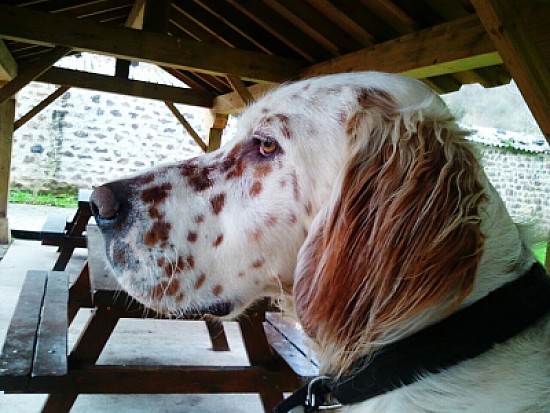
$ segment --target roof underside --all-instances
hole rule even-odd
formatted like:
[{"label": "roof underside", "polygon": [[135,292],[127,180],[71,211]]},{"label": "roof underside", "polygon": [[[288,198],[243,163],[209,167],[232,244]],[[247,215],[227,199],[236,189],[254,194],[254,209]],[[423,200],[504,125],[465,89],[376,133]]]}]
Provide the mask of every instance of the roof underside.
[{"label": "roof underside", "polygon": [[[0,19],[0,36],[20,70],[43,58],[56,44],[68,47],[71,53],[87,50],[117,57],[154,62],[184,82],[193,90],[213,96],[225,95],[236,89],[232,81],[236,77],[249,87],[257,83],[274,83],[289,79],[325,73],[371,69],[405,73],[423,80],[441,93],[457,90],[464,83],[479,83],[487,88],[509,82],[510,75],[480,21],[470,0],[174,0],[170,1],[156,0],[146,7],[138,0],[26,0],[0,0],[0,14],[7,16],[4,22]],[[546,1],[521,2],[521,13],[548,67],[550,61],[550,7]],[[120,36],[130,30],[121,27],[142,28],[136,13],[144,10],[146,15],[142,30],[158,34],[156,38],[121,37],[121,43],[90,46],[85,43],[88,28],[117,29],[105,32],[104,37]],[[183,46],[168,57],[152,40],[182,40]],[[188,65],[182,60],[195,57],[192,45],[206,46],[205,53],[210,60]],[[43,32],[55,26],[59,35],[49,39]],[[240,64],[248,67],[240,72],[232,66]],[[135,42],[143,42],[143,49],[136,48]],[[80,27],[70,25],[76,18]],[[169,43],[163,43],[168,49],[176,47]],[[46,27],[41,31],[42,20]]]}]

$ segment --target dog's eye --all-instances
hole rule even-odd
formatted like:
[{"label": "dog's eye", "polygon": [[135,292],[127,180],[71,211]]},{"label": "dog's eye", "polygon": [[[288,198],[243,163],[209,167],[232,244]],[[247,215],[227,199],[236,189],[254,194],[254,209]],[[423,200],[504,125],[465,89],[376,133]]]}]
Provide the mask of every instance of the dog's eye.
[{"label": "dog's eye", "polygon": [[265,139],[267,140],[260,140],[259,143],[259,149],[262,156],[267,157],[271,155],[277,151],[279,147],[278,143],[276,141],[269,139]]}]

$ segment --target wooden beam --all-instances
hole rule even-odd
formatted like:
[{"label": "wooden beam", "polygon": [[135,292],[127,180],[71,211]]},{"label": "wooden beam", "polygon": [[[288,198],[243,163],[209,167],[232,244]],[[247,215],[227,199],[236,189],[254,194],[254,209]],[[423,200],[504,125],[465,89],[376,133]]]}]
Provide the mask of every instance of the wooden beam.
[{"label": "wooden beam", "polygon": [[217,113],[214,116],[213,125],[210,129],[209,136],[207,152],[211,152],[216,150],[221,147],[221,142],[224,129],[227,123],[228,115]]},{"label": "wooden beam", "polygon": [[370,70],[375,70],[405,74],[417,78],[424,78],[467,70],[474,68],[501,64],[502,60],[496,51],[492,41],[486,33],[477,16],[473,15],[409,34],[394,40],[389,41],[308,67],[301,72],[301,76],[306,77],[333,73]]},{"label": "wooden beam", "polygon": [[201,148],[205,152],[208,150],[207,146],[201,138],[195,131],[185,118],[179,111],[172,102],[166,101],[165,100],[165,104],[178,120],[184,127],[194,140]]},{"label": "wooden beam", "polygon": [[201,42],[186,40],[158,33],[148,33],[130,29],[107,26],[79,19],[66,18],[62,16],[20,8],[0,5],[0,37],[29,43],[47,45],[61,45],[78,50],[113,56],[118,58],[148,62],[163,66],[172,67],[216,75],[235,75],[247,80],[258,82],[278,82],[296,77],[303,64],[301,61]]},{"label": "wooden beam", "polygon": [[0,39],[0,81],[10,81],[17,76],[18,70],[18,66],[15,60],[7,48],[4,42]]},{"label": "wooden beam", "polygon": [[[223,114],[235,114],[240,112],[244,108],[242,99],[237,92],[232,92],[227,94],[218,96],[214,99],[214,103],[212,108],[212,112]],[[257,84],[247,88],[255,101],[262,96],[275,87],[277,86],[273,84]]]},{"label": "wooden beam", "polygon": [[211,107],[213,103],[213,96],[205,92],[196,91],[192,89],[175,87],[140,81],[118,78],[110,76],[59,68],[52,68],[37,79],[38,81],[48,83],[73,87],[100,91],[163,101],[168,100],[177,103],[203,107]]},{"label": "wooden beam", "polygon": [[131,10],[125,23],[125,27],[136,29],[142,29],[143,25],[144,9],[145,4],[145,0],[135,0]]},{"label": "wooden beam", "polygon": [[516,83],[532,113],[539,125],[548,142],[550,142],[550,71],[543,61],[541,54],[522,19],[515,3],[509,0],[473,0],[472,2],[478,15],[503,59],[505,64]]},{"label": "wooden beam", "polygon": [[67,86],[61,86],[52,93],[28,112],[20,117],[14,124],[14,131],[18,129],[39,113],[55,100],[66,92],[70,88]]},{"label": "wooden beam", "polygon": [[115,66],[115,77],[124,79],[128,79],[129,75],[130,63],[129,61],[120,59],[116,59]]},{"label": "wooden beam", "polygon": [[52,51],[30,66],[20,70],[19,75],[5,85],[0,90],[0,104],[1,104],[14,95],[30,82],[38,77],[52,66],[56,62],[70,51],[69,48],[58,46],[53,49]]},{"label": "wooden beam", "polygon": [[226,77],[228,81],[233,89],[242,100],[242,105],[245,106],[253,102],[255,100],[249,90],[241,79],[237,77],[228,75]]},{"label": "wooden beam", "polygon": [[[398,73],[421,79],[452,73],[461,72],[475,68],[501,64],[502,60],[496,51],[492,41],[486,33],[477,16],[470,16],[411,34],[321,63],[304,69],[301,73],[302,78],[333,73],[369,70],[375,70]],[[216,97],[212,111],[222,113],[237,113],[243,109],[241,98],[235,92]],[[273,87],[263,87],[259,85],[255,85],[248,89],[255,98],[264,94]]]},{"label": "wooden beam", "polygon": [[10,233],[7,215],[10,178],[12,146],[13,140],[13,128],[15,113],[15,99],[9,99],[0,106],[0,244],[7,244],[10,240]]}]

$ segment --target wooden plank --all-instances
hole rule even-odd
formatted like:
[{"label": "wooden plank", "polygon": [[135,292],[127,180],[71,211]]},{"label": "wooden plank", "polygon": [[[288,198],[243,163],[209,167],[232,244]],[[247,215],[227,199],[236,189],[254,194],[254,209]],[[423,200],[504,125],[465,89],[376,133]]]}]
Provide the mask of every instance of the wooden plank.
[{"label": "wooden plank", "polygon": [[7,48],[4,42],[0,39],[0,81],[10,81],[17,76],[18,71],[18,67],[17,63]]},{"label": "wooden plank", "polygon": [[[52,66],[56,62],[65,55],[70,52],[70,48],[58,46],[53,49],[52,51],[45,55],[38,61],[28,67],[20,68],[19,75],[5,85],[0,90],[0,104],[1,104],[14,95],[30,82],[38,77]],[[2,16],[2,11],[0,11],[0,16]],[[0,28],[2,25],[0,22]]]},{"label": "wooden plank", "polygon": [[500,64],[502,60],[496,51],[492,41],[486,33],[477,16],[473,15],[417,32],[311,66],[301,71],[301,76],[306,77],[334,73],[368,70],[376,70],[397,73],[402,73],[417,78],[422,78],[451,73],[475,68]]},{"label": "wooden plank", "polygon": [[66,92],[70,87],[66,86],[61,86],[52,93],[28,112],[20,117],[14,124],[14,131],[18,129],[35,116],[39,113],[55,100]]},{"label": "wooden plank", "polygon": [[98,227],[89,225],[86,228],[86,235],[88,243],[88,262],[91,286],[91,290],[95,293],[103,291],[108,293],[110,296],[111,304],[113,292],[120,290],[120,286],[114,277],[110,274],[109,265],[106,260],[104,239]]},{"label": "wooden plank", "polygon": [[[234,114],[238,113],[244,109],[241,96],[236,92],[232,92],[227,94],[218,96],[214,99],[214,103],[212,109],[213,112],[223,114]],[[274,84],[256,84],[248,88],[249,91],[252,97],[256,100],[277,86]]]},{"label": "wooden plank", "polygon": [[252,95],[244,83],[240,78],[233,76],[228,75],[226,77],[233,89],[238,95],[241,98],[243,106],[247,106],[255,100]]},{"label": "wooden plank", "polygon": [[78,368],[71,369],[66,376],[46,378],[33,378],[31,385],[31,393],[49,393],[53,392],[68,393],[105,394],[183,394],[242,393],[274,392],[293,391],[300,386],[300,379],[286,371],[270,370],[261,366],[219,366],[215,367],[197,366],[164,366],[160,367],[138,366],[113,366],[107,365],[93,366],[85,365]]},{"label": "wooden plank", "polygon": [[207,146],[199,135],[195,131],[185,118],[179,111],[172,102],[167,101],[163,102],[174,115],[199,146],[203,151],[207,152]]},{"label": "wooden plank", "polygon": [[360,0],[379,17],[385,21],[399,33],[404,34],[412,33],[418,28],[418,24],[392,1],[390,0]]},{"label": "wooden plank", "polygon": [[317,43],[323,46],[331,55],[336,56],[358,49],[362,45],[329,18],[321,13],[304,1],[286,0],[262,0],[271,8],[301,30],[308,37],[312,39]]},{"label": "wooden plank", "polygon": [[511,74],[547,140],[550,143],[550,71],[542,59],[542,55],[530,34],[515,3],[510,0],[473,0],[472,2],[481,21],[492,39],[506,66]]},{"label": "wooden plank", "polygon": [[54,237],[58,236],[62,238],[65,233],[67,222],[67,215],[65,214],[53,213],[48,215],[43,226],[41,230],[42,236],[43,238]]},{"label": "wooden plank", "polygon": [[327,0],[307,0],[312,6],[328,17],[365,47],[373,45],[374,37],[360,24],[359,24],[349,16],[341,10],[341,8]]},{"label": "wooden plank", "polygon": [[49,45],[61,45],[79,50],[110,55],[118,58],[148,62],[160,65],[218,75],[232,74],[248,80],[260,82],[278,82],[295,77],[303,65],[300,61],[222,46],[186,40],[162,34],[143,32],[126,28],[118,28],[26,9],[0,5],[0,37],[36,44]]},{"label": "wooden plank", "polygon": [[47,277],[47,271],[28,271],[7,333],[6,338],[0,359],[0,377],[4,378],[30,375],[31,371],[36,341]]},{"label": "wooden plank", "polygon": [[213,103],[213,97],[209,93],[197,91],[187,88],[181,88],[128,79],[123,79],[110,76],[91,73],[86,73],[73,70],[58,68],[52,68],[36,79],[41,82],[56,84],[67,86],[100,91],[157,100],[168,100],[177,103],[203,107],[211,107]]},{"label": "wooden plank", "polygon": [[297,27],[291,24],[283,17],[275,12],[261,1],[253,0],[227,0],[227,2],[258,24],[265,30],[285,44],[309,62],[314,62],[331,57],[331,54],[312,39],[307,36]]},{"label": "wooden plank", "polygon": [[48,280],[44,297],[42,311],[32,372],[32,377],[41,376],[58,376],[67,374],[67,331],[68,325],[67,321],[68,299],[68,273],[64,272],[53,271],[48,273]]}]

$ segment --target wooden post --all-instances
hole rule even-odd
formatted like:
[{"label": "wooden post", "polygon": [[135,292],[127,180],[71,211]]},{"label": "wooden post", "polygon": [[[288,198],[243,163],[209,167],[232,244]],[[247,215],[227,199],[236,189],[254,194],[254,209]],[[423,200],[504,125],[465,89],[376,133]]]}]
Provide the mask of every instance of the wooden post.
[{"label": "wooden post", "polygon": [[228,116],[229,115],[216,113],[214,116],[214,120],[213,125],[210,130],[208,144],[207,152],[211,152],[217,149],[221,146],[221,140],[224,128],[227,124]]},{"label": "wooden post", "polygon": [[12,144],[14,127],[15,113],[15,99],[9,99],[0,105],[0,244],[8,244],[10,241],[10,232],[7,214],[11,164]]}]

